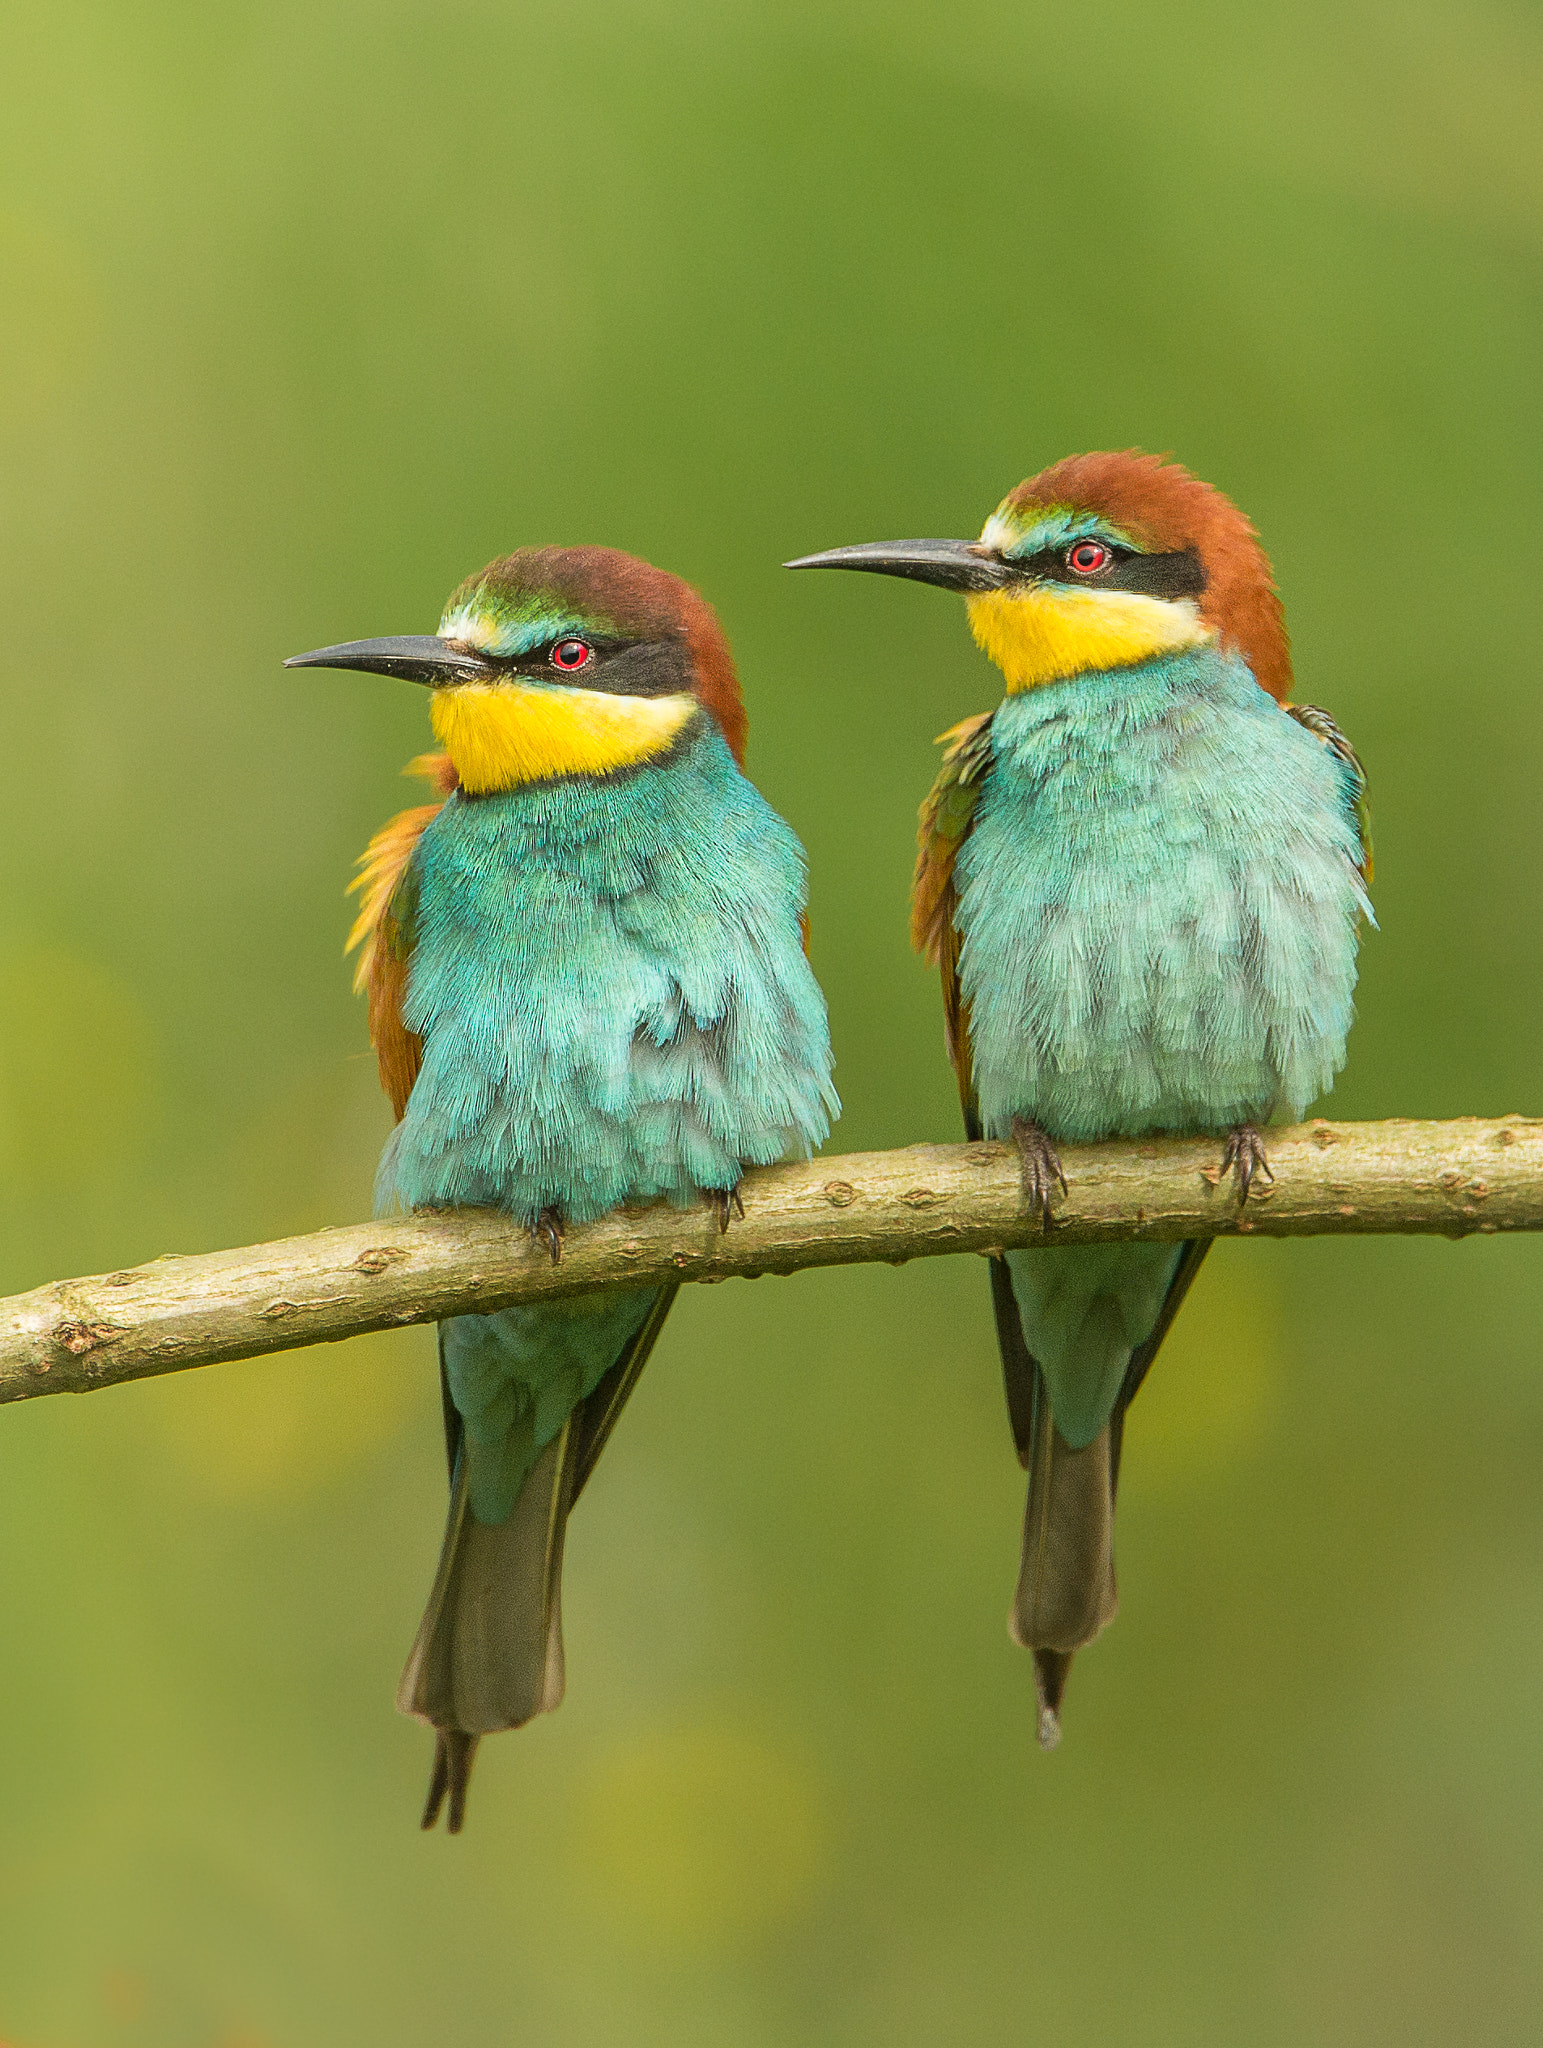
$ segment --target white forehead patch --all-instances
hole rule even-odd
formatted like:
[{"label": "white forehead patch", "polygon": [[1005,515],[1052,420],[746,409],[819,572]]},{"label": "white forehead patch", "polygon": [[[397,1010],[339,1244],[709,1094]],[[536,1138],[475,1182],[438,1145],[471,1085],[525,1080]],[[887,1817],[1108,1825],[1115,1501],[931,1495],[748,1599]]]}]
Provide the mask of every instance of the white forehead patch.
[{"label": "white forehead patch", "polygon": [[438,629],[438,637],[456,641],[486,653],[496,652],[500,634],[495,624],[477,611],[464,607],[444,617]]}]

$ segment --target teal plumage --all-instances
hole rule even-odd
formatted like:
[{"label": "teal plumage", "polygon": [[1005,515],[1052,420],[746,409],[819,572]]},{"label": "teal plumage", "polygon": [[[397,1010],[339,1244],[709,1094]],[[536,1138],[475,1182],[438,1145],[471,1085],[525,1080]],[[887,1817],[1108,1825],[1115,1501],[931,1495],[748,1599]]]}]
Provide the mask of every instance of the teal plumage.
[{"label": "teal plumage", "polygon": [[[383,1159],[376,1197],[381,1207],[499,1206],[530,1225],[549,1208],[575,1223],[663,1195],[680,1206],[739,1183],[743,1166],[806,1154],[824,1138],[835,1107],[825,1006],[801,948],[804,860],[794,835],[737,768],[717,728],[704,718],[668,761],[603,780],[566,778],[472,799],[456,792],[424,830],[405,878],[415,931],[403,1020],[424,1041],[422,1068]],[[610,1368],[656,1298],[650,1289],[450,1321],[444,1328],[445,1372],[466,1432],[473,1511],[485,1522],[502,1521],[535,1459]]]},{"label": "teal plumage", "polygon": [[460,1420],[471,1508],[478,1521],[491,1526],[505,1521],[540,1453],[559,1436],[570,1417],[596,1390],[659,1297],[656,1289],[625,1289],[540,1305],[518,1305],[492,1315],[456,1317],[441,1326],[442,1357],[449,1393]]},{"label": "teal plumage", "polygon": [[[957,869],[962,994],[970,1012],[974,1080],[984,1133],[1008,1139],[1016,1117],[1065,1142],[1267,1123],[1278,1107],[1294,1118],[1333,1082],[1351,1022],[1357,925],[1369,907],[1359,872],[1358,789],[1353,771],[1261,691],[1240,657],[1206,647],[1130,669],[1048,685],[1007,701],[992,719],[993,759]],[[1059,1432],[1076,1450],[1092,1442],[1108,1423],[1132,1353],[1154,1329],[1180,1255],[1176,1245],[1136,1245],[1008,1252],[1025,1342],[1044,1375]]]},{"label": "teal plumage", "polygon": [[[436,686],[435,723],[451,750],[448,799],[386,828],[366,857],[365,964],[375,1041],[400,1118],[380,1165],[380,1207],[497,1206],[560,1254],[563,1224],[598,1218],[625,1202],[713,1203],[725,1229],[744,1167],[809,1153],[837,1110],[825,1005],[802,948],[805,867],[799,842],[740,771],[743,713],[727,648],[708,606],[677,579],[607,550],[537,550],[506,558],[460,589],[432,641],[360,643],[309,658],[414,675]],[[668,1312],[675,1288],[623,1290],[447,1320],[439,1332],[453,1498],[439,1570],[398,1701],[437,1730],[426,1827],[448,1794],[450,1829],[459,1829],[476,1739],[556,1706],[563,1694],[560,1577],[564,1525]]]},{"label": "teal plumage", "polygon": [[423,1067],[382,1164],[377,1198],[406,1207],[494,1203],[530,1222],[547,1206],[587,1221],[630,1199],[694,1200],[701,1190],[733,1187],[746,1163],[766,1164],[820,1142],[834,1108],[825,1007],[801,949],[804,861],[794,835],[737,768],[719,732],[704,716],[668,760],[610,778],[562,778],[475,799],[456,793],[424,830],[408,873],[415,939],[403,1019],[424,1041]]},{"label": "teal plumage", "polygon": [[991,719],[992,761],[956,869],[963,997],[970,1011],[974,1077],[982,1124],[991,1136],[1009,1137],[1012,1117],[1031,1115],[1052,1137],[1071,1142],[1267,1121],[1278,1108],[1296,1116],[1333,1083],[1352,1018],[1357,925],[1369,908],[1361,876],[1354,773],[1258,687],[1240,656],[1207,646],[1137,666],[1055,683],[1009,698]]},{"label": "teal plumage", "polygon": [[1027,1201],[1043,1218],[1046,1242],[992,1260],[992,1289],[1011,1423],[1030,1484],[1011,1633],[1034,1652],[1042,1742],[1054,1744],[1070,1660],[1114,1615],[1113,1513],[1125,1414],[1203,1258],[1207,1243],[1055,1247],[1051,1223],[1059,1144],[1170,1131],[1226,1133],[1223,1170],[1237,1163],[1241,1195],[1268,1167],[1259,1127],[1277,1113],[1299,1116],[1342,1066],[1352,1014],[1359,922],[1369,914],[1363,780],[1355,756],[1325,712],[1285,705],[1291,670],[1278,598],[1254,530],[1228,501],[1175,466],[1130,453],[1071,458],[1014,490],[975,542],[900,542],[833,551],[796,565],[878,570],[965,591],[976,638],[1003,670],[1010,693],[998,711],[955,728],[940,780],[924,807],[913,933],[942,969],[949,1038],[970,1132],[1019,1144]]}]

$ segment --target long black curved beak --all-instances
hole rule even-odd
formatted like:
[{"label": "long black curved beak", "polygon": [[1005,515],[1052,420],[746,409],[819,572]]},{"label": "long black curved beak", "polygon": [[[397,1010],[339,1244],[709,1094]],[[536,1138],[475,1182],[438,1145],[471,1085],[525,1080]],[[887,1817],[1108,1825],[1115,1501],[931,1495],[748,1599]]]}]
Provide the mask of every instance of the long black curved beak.
[{"label": "long black curved beak", "polygon": [[999,556],[978,542],[947,539],[912,539],[841,547],[784,563],[789,569],[834,568],[888,574],[964,592],[992,591],[1006,586],[1014,574]]},{"label": "long black curved beak", "polygon": [[340,644],[287,658],[284,665],[289,668],[314,666],[365,671],[411,680],[433,687],[486,679],[497,673],[493,665],[471,650],[433,635],[384,637]]}]

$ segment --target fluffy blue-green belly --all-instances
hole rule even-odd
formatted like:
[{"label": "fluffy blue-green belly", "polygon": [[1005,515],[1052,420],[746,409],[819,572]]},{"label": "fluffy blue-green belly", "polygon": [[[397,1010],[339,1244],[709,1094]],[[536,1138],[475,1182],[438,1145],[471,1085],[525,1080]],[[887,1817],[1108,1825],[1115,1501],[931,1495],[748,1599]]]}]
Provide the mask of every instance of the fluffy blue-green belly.
[{"label": "fluffy blue-green belly", "polygon": [[527,1219],[552,1206],[574,1221],[597,1217],[627,1199],[692,1199],[696,1190],[734,1186],[743,1165],[806,1152],[824,1136],[835,1101],[824,1003],[801,948],[804,867],[798,841],[741,774],[715,730],[663,765],[604,780],[573,778],[483,798],[452,797],[426,831],[415,858],[415,943],[403,1018],[423,1039],[423,1066],[380,1172],[382,1203],[500,1205]]},{"label": "fluffy blue-green belly", "polygon": [[[1358,872],[1359,842],[1350,775],[1323,744],[1279,709],[1237,659],[1209,651],[1048,687],[1009,700],[993,719],[994,759],[958,869],[962,969],[982,1127],[1005,1137],[1016,1114],[1069,1141],[1158,1130],[1207,1130],[1304,1109],[1341,1066],[1351,1016],[1359,917],[1367,907]],[[1043,1373],[1057,1429],[1074,1448],[1090,1443],[1109,1420],[1133,1351],[1154,1329],[1182,1249],[1170,1244],[1014,1249],[1006,1255],[1027,1346]]]},{"label": "fluffy blue-green belly", "polygon": [[984,1130],[1005,1136],[1015,1115],[1035,1118],[1051,1135],[1071,1142],[1163,1130],[1208,1130],[1300,1111],[1327,1088],[1342,1062],[1352,1013],[1358,919],[1368,909],[1359,874],[1354,794],[1347,768],[1261,690],[1238,658],[1207,650],[1010,697],[993,719],[994,760],[958,868],[962,982],[970,1016],[975,1078]]}]

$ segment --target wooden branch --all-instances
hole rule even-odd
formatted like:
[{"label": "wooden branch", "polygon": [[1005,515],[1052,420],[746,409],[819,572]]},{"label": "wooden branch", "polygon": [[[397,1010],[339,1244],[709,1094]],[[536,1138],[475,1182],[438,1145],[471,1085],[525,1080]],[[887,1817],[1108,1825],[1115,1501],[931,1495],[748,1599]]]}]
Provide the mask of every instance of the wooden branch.
[{"label": "wooden branch", "polygon": [[[747,1173],[744,1217],[721,1236],[712,1211],[651,1207],[569,1229],[560,1265],[498,1212],[419,1213],[231,1251],[164,1257],[130,1270],[51,1284],[0,1302],[0,1401],[93,1389],[132,1379],[617,1284],[722,1280],[811,1267],[995,1250],[1047,1242],[1021,1208],[1017,1154],[1005,1144],[978,1143],[834,1157]],[[1064,1149],[1070,1194],[1057,1204],[1053,1245],[1243,1233],[1273,1236],[1386,1232],[1462,1235],[1543,1228],[1543,1120],[1514,1116],[1432,1123],[1311,1124],[1267,1133],[1275,1185],[1256,1188],[1241,1215],[1232,1180],[1218,1184],[1219,1142],[1168,1138]]]}]

